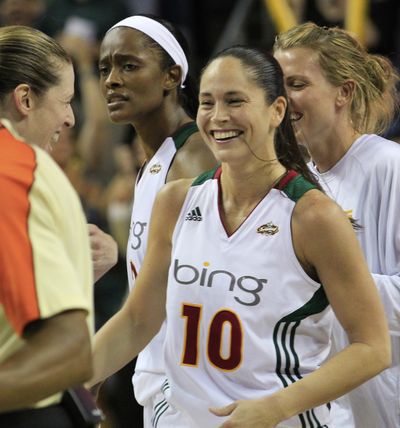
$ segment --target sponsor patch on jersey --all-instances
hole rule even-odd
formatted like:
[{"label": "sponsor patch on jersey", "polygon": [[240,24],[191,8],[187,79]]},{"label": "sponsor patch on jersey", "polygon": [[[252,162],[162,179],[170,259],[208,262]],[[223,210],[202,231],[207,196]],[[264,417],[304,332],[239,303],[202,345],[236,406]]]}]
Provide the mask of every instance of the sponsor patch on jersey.
[{"label": "sponsor patch on jersey", "polygon": [[257,233],[259,233],[263,235],[273,235],[279,232],[279,227],[275,225],[271,222],[269,222],[257,228]]},{"label": "sponsor patch on jersey", "polygon": [[152,165],[149,170],[150,174],[156,174],[160,172],[162,168],[162,166],[158,163],[153,165]]}]

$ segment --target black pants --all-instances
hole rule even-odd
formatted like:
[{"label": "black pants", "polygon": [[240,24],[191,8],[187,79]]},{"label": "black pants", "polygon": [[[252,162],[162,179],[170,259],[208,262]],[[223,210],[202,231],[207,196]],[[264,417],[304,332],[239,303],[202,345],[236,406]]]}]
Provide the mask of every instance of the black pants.
[{"label": "black pants", "polygon": [[0,427],[3,428],[75,428],[73,423],[66,411],[60,404],[38,409],[29,409],[0,414]]}]

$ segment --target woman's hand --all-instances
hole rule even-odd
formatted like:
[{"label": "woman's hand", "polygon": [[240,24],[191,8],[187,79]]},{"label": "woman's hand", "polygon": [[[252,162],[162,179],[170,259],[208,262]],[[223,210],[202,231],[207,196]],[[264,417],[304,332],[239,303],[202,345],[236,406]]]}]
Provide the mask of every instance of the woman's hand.
[{"label": "woman's hand", "polygon": [[279,406],[269,403],[269,397],[265,398],[250,400],[242,400],[236,401],[224,407],[216,408],[209,408],[210,412],[217,416],[231,416],[219,428],[274,428],[282,420]]},{"label": "woman's hand", "polygon": [[89,236],[90,241],[92,258],[94,273],[94,279],[95,283],[99,279],[117,263],[118,257],[118,248],[116,242],[112,236],[104,232],[94,224],[88,224]]}]

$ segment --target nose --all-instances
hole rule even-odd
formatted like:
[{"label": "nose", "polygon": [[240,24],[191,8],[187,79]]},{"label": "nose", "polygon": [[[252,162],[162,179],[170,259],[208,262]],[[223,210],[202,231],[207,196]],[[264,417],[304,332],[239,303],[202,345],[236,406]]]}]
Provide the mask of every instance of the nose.
[{"label": "nose", "polygon": [[75,124],[75,118],[74,113],[72,109],[71,105],[69,105],[68,108],[65,121],[65,126],[68,128],[72,128]]},{"label": "nose", "polygon": [[118,86],[122,84],[122,81],[119,72],[113,67],[112,67],[105,81],[105,84],[107,88]]},{"label": "nose", "polygon": [[216,123],[221,123],[225,122],[229,120],[229,112],[227,107],[225,103],[223,102],[216,102],[214,106],[212,117],[211,119]]}]

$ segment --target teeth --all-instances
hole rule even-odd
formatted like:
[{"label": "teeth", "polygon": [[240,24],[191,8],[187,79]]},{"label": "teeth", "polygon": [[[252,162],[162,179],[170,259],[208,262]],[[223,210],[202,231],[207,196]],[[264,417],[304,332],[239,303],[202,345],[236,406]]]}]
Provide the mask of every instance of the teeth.
[{"label": "teeth", "polygon": [[236,137],[240,134],[239,133],[238,131],[214,131],[214,138],[217,139],[227,139]]},{"label": "teeth", "polygon": [[300,118],[301,120],[302,114],[300,113],[291,113],[290,116],[290,120],[293,121],[298,121]]}]

